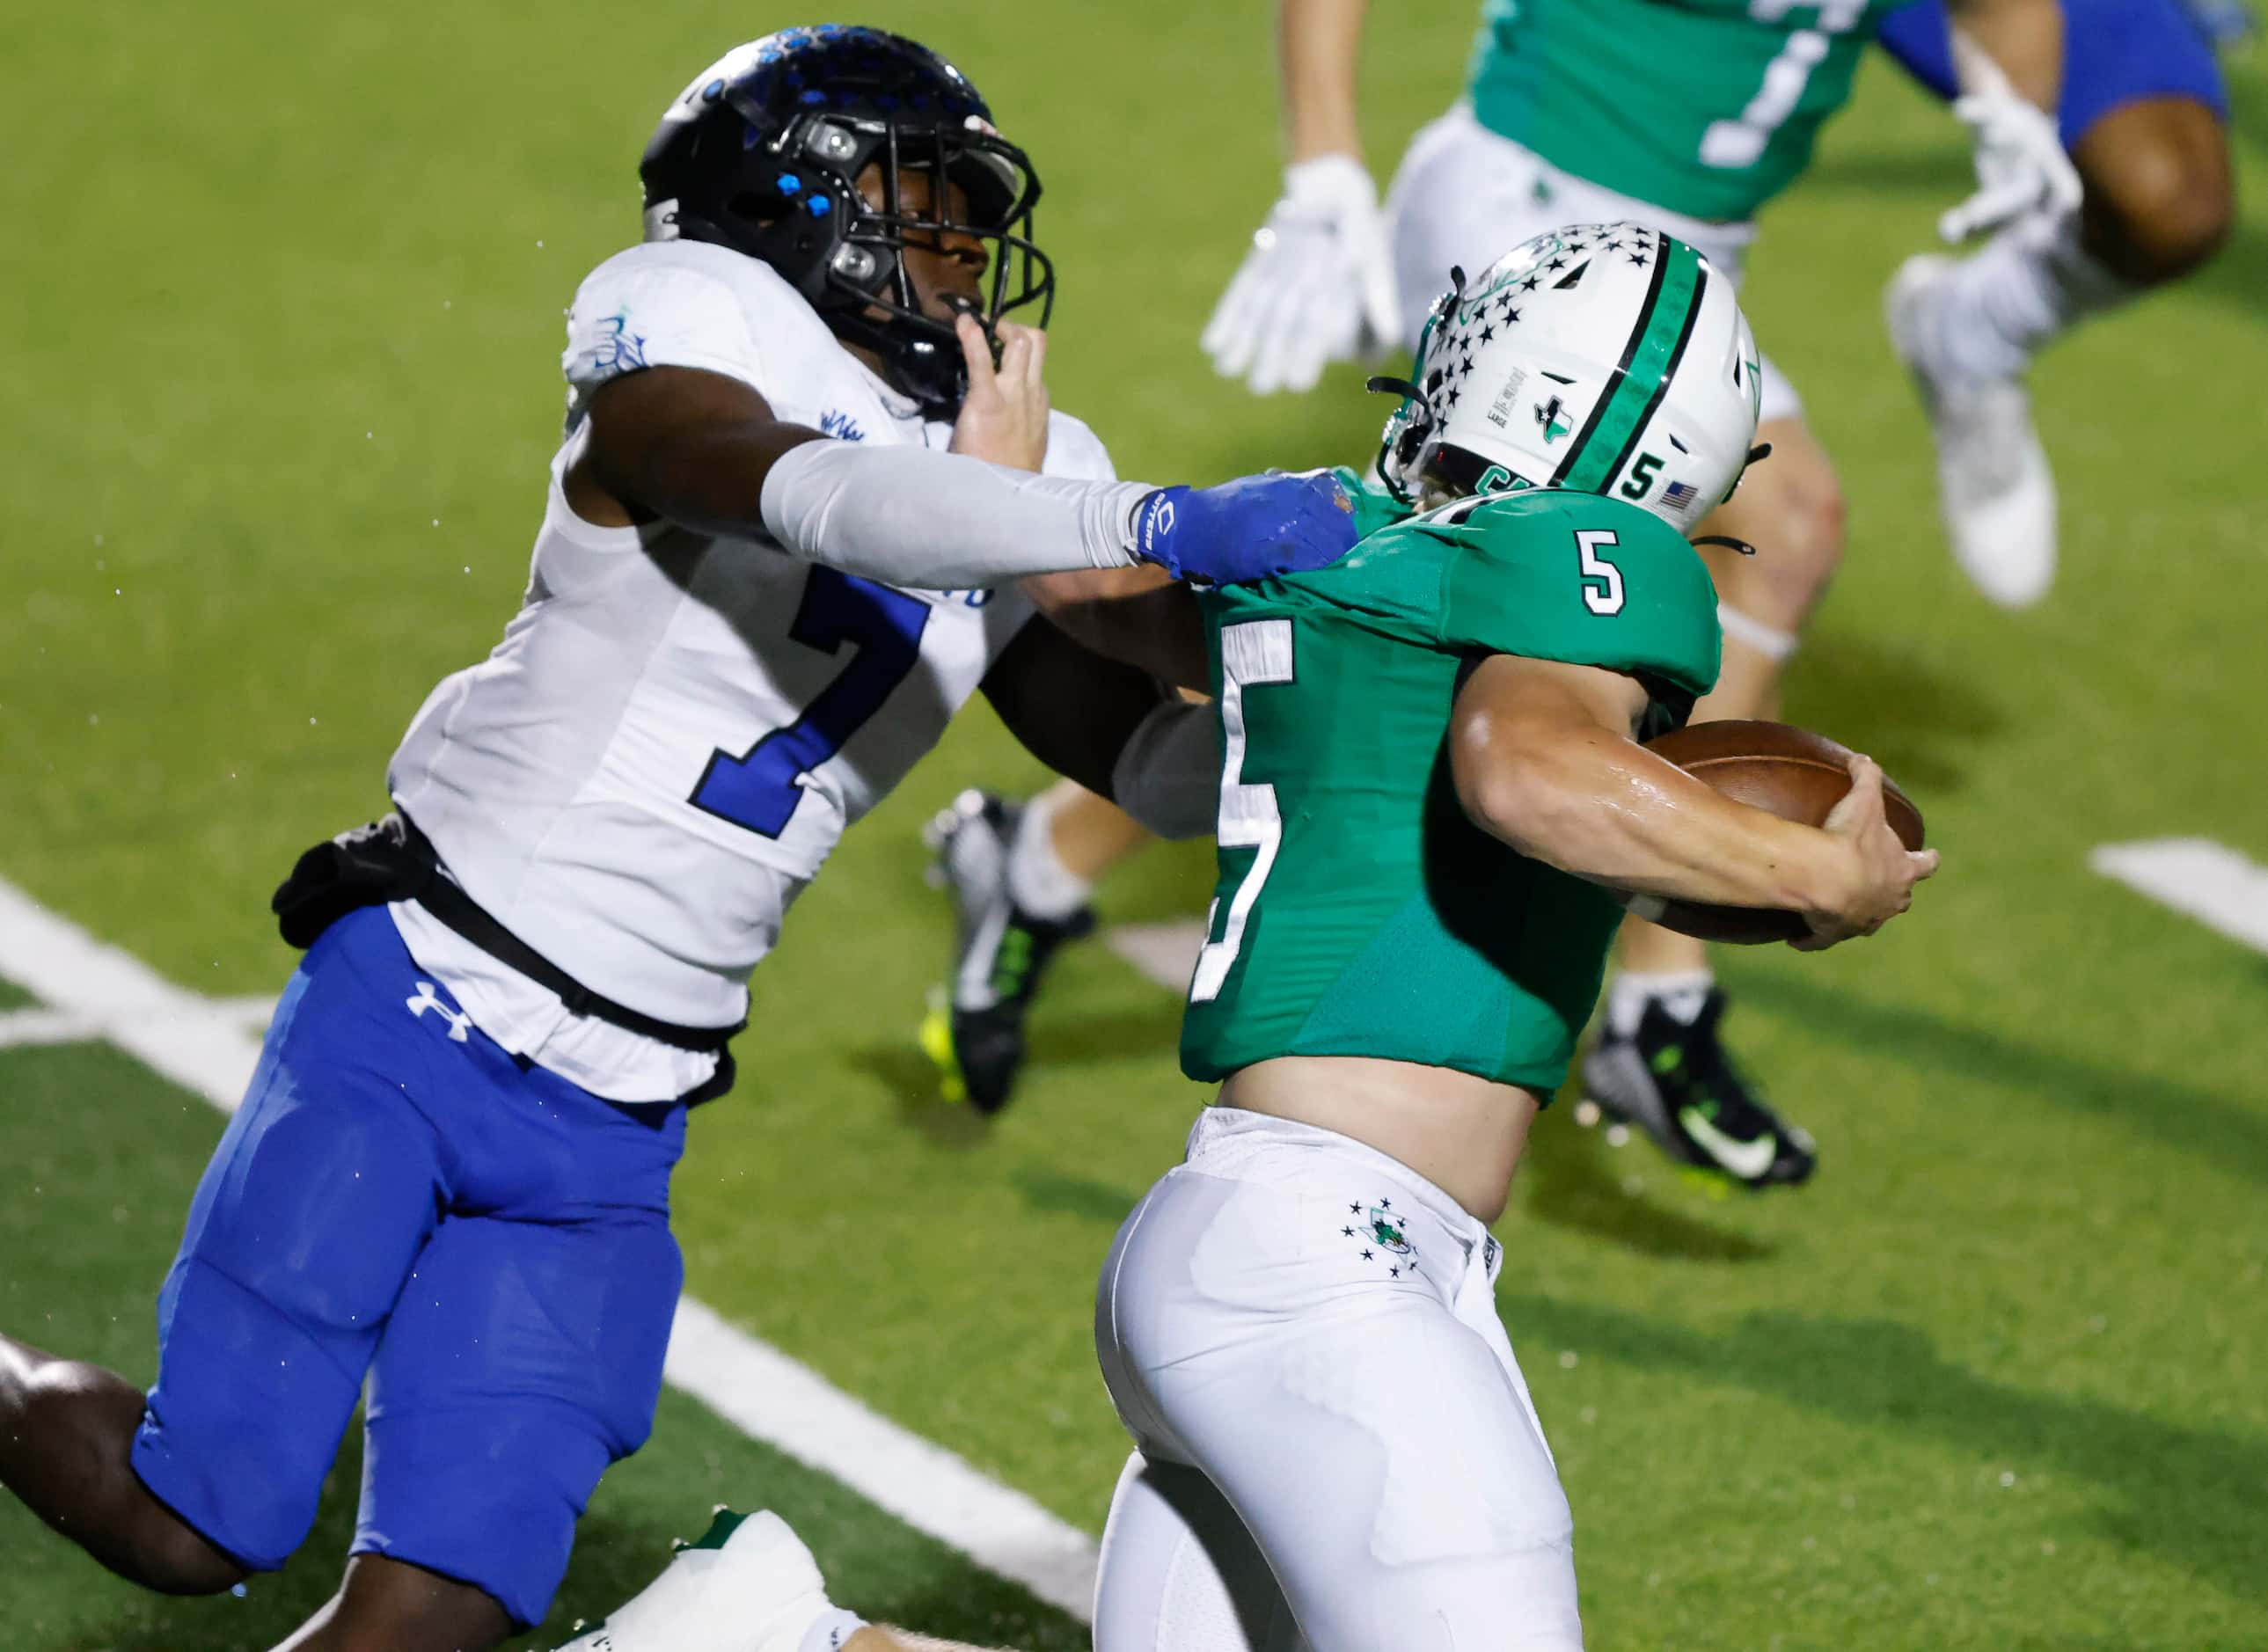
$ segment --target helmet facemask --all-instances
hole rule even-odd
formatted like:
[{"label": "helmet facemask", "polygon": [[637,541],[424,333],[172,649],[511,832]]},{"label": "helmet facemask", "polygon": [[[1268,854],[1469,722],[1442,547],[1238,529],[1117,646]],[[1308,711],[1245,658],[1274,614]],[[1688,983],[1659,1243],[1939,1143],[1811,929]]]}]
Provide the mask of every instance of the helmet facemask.
[{"label": "helmet facemask", "polygon": [[[880,205],[855,187],[848,192],[838,245],[824,263],[822,289],[813,302],[837,337],[872,350],[882,360],[887,378],[934,416],[951,417],[966,393],[966,368],[954,325],[929,312],[903,256],[909,245],[939,248],[950,239],[977,242],[987,250],[985,295],[979,304],[948,297],[948,305],[970,314],[995,338],[999,320],[1038,306],[1029,324],[1044,328],[1051,312],[1055,281],[1052,262],[1035,242],[1031,222],[1041,184],[1024,152],[973,118],[963,131],[829,119],[817,122],[804,145],[844,155],[836,166],[855,183],[876,171]],[[925,211],[910,200],[906,174],[919,172],[929,179]],[[965,215],[955,214],[955,191],[967,203]]]},{"label": "helmet facemask", "polygon": [[1377,375],[1367,380],[1366,388],[1374,393],[1398,393],[1402,400],[1385,424],[1374,468],[1393,497],[1403,504],[1416,503],[1418,457],[1440,421],[1432,399],[1441,387],[1444,374],[1437,368],[1428,369],[1428,350],[1462,304],[1465,278],[1462,267],[1452,267],[1451,287],[1434,302],[1422,327],[1408,380]]}]

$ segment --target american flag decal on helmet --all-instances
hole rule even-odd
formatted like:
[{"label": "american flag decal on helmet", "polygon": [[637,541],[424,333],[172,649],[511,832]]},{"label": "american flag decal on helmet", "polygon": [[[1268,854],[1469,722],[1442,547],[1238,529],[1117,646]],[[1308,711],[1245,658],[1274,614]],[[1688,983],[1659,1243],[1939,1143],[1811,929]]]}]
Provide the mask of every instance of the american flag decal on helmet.
[{"label": "american flag decal on helmet", "polygon": [[1682,511],[1690,506],[1697,497],[1697,488],[1685,482],[1673,481],[1665,488],[1662,503],[1669,510]]}]

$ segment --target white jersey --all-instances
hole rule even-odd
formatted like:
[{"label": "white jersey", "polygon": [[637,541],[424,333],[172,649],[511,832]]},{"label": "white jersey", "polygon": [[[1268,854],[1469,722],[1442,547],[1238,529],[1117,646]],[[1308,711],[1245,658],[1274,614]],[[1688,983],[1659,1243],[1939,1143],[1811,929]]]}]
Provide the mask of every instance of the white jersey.
[{"label": "white jersey", "polygon": [[[608,378],[644,367],[691,366],[746,380],[781,417],[852,441],[946,446],[952,427],[924,418],[839,344],[811,306],[767,266],[717,246],[663,240],[610,258],[582,283],[568,318],[569,434],[555,460],[524,605],[489,658],[442,681],[416,716],[389,768],[389,790],[472,898],[539,953],[595,991],[659,1019],[696,1026],[731,1024],[747,1012],[746,974],[775,945],[785,911],[842,836],[932,745],[1032,611],[1016,591],[904,591],[799,561],[768,537],[711,537],[672,525],[600,528],[571,511],[560,480],[578,449],[588,397]],[[606,1098],[630,1101],[671,1098],[706,1080],[717,1061],[567,1012],[559,1000],[407,904],[393,911],[410,951],[499,1044]],[[1108,456],[1086,425],[1053,415],[1045,472],[1109,480]]]}]

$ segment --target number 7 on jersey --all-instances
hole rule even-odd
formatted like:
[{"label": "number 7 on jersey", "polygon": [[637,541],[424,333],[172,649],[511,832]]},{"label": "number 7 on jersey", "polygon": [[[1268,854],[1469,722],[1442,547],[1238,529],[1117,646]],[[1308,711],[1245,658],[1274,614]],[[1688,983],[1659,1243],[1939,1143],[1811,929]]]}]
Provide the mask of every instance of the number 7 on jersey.
[{"label": "number 7 on jersey", "polygon": [[1220,638],[1223,683],[1219,704],[1224,729],[1224,763],[1217,837],[1219,848],[1252,848],[1257,851],[1253,863],[1232,895],[1219,939],[1210,938],[1219,906],[1218,897],[1207,916],[1208,940],[1199,953],[1189,992],[1190,1002],[1209,1002],[1218,997],[1239,955],[1248,918],[1280,848],[1284,823],[1273,785],[1243,781],[1242,767],[1248,740],[1243,695],[1249,687],[1295,681],[1292,622],[1286,618],[1241,622],[1222,628]]}]

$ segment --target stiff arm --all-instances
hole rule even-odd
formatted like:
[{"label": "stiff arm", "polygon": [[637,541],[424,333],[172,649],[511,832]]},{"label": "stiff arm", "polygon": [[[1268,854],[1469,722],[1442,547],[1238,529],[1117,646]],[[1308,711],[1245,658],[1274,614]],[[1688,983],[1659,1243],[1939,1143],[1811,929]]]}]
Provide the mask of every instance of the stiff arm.
[{"label": "stiff arm", "polygon": [[1154,489],[1143,483],[1045,477],[930,449],[834,442],[814,429],[778,419],[761,393],[738,378],[697,368],[659,365],[611,379],[591,395],[585,433],[563,481],[569,503],[581,518],[601,525],[636,525],[663,518],[711,534],[769,534],[794,553],[865,578],[921,588],[986,586],[1028,575],[1134,565],[1134,512]]}]

